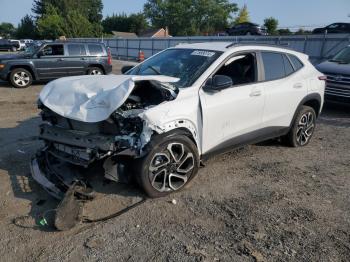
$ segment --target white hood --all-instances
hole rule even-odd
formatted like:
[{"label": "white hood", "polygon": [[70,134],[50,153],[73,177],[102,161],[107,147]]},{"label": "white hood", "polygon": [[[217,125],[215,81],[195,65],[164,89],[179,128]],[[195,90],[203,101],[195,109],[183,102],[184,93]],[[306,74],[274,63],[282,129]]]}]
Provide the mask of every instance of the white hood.
[{"label": "white hood", "polygon": [[67,118],[85,122],[97,122],[105,120],[117,109],[124,103],[134,88],[136,81],[151,80],[161,82],[176,82],[180,79],[171,77],[159,75],[145,76],[123,75],[95,75],[93,76],[84,76],[66,77],[50,82],[44,87],[39,96],[42,103],[47,107],[56,113]]}]

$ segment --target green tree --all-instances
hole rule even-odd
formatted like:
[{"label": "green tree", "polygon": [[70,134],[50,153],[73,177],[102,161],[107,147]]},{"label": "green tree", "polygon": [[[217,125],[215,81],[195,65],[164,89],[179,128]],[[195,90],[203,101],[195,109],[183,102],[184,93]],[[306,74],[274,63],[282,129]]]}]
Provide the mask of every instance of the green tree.
[{"label": "green tree", "polygon": [[35,23],[32,17],[28,15],[25,15],[21,20],[17,28],[17,30],[16,34],[17,38],[22,39],[26,38],[33,39],[37,38],[37,32]]},{"label": "green tree", "polygon": [[4,37],[5,38],[10,38],[15,35],[15,30],[16,30],[13,24],[4,22],[0,24],[0,36]]},{"label": "green tree", "polygon": [[313,33],[309,30],[305,30],[302,28],[301,28],[293,34],[298,35],[305,35]]},{"label": "green tree", "polygon": [[244,5],[243,8],[240,9],[239,13],[234,22],[236,24],[244,23],[246,22],[250,22],[250,19],[248,10],[247,5]]},{"label": "green tree", "polygon": [[40,18],[38,19],[37,24],[37,28],[38,32],[42,38],[47,39],[56,39],[60,36],[65,35],[65,19],[61,16],[59,15],[57,10],[54,6],[50,5],[49,4],[46,8],[45,14]]},{"label": "green tree", "polygon": [[103,7],[102,0],[83,0],[79,1],[75,0],[34,0],[33,4],[32,11],[38,19],[42,17],[47,13],[49,6],[54,6],[57,10],[58,14],[62,16],[67,16],[67,13],[74,10],[80,12],[83,16],[87,18],[89,22],[93,24],[100,23],[103,17],[102,13]]},{"label": "green tree", "polygon": [[142,13],[133,14],[129,15],[129,16],[124,13],[120,14],[117,14],[119,15],[114,14],[111,16],[106,17],[102,22],[102,25],[105,33],[111,33],[111,31],[132,32],[138,34],[149,27],[148,23],[145,17]]},{"label": "green tree", "polygon": [[278,29],[277,31],[279,35],[292,35],[292,33],[288,28],[286,29]]},{"label": "green tree", "polygon": [[232,18],[231,14],[237,11],[237,5],[227,0],[148,0],[144,6],[144,12],[146,17],[150,20],[152,27],[159,28],[168,26],[170,34],[177,36],[182,35],[193,35],[203,33],[209,33],[225,29]]},{"label": "green tree", "polygon": [[88,21],[88,19],[77,11],[73,10],[68,12],[65,20],[64,27],[64,35],[67,37],[90,37],[94,35],[95,35],[94,28],[93,24]]},{"label": "green tree", "polygon": [[276,35],[278,33],[277,30],[278,24],[278,20],[272,17],[271,17],[264,19],[264,26],[266,27],[268,34],[272,35]]}]

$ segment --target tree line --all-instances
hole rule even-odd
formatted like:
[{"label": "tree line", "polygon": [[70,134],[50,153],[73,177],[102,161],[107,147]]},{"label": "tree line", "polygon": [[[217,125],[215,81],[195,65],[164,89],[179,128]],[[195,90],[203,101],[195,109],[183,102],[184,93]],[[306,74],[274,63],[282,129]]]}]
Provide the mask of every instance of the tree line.
[{"label": "tree line", "polygon": [[[103,5],[102,0],[34,0],[32,10],[33,15],[27,15],[23,17],[16,28],[10,23],[0,23],[0,36],[23,39],[27,38],[34,39],[56,39],[60,36],[73,37],[106,37],[111,36],[112,31],[132,32],[138,34],[149,28],[163,28],[168,27],[171,35],[176,36],[209,35],[224,31],[235,24],[250,21],[249,13],[246,5],[239,9],[236,3],[232,3],[228,0],[148,0],[145,4],[142,12],[133,14],[117,13],[103,19]],[[265,19],[264,24],[269,34],[273,35],[284,34],[292,34],[288,29],[284,30],[283,29],[277,30],[278,24],[278,20],[272,17]]]}]

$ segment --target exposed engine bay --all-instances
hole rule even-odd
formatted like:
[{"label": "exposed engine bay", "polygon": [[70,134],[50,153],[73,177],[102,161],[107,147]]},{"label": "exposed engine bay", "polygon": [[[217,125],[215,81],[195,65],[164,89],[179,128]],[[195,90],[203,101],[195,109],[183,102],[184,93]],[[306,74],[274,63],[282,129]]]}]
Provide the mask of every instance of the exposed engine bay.
[{"label": "exposed engine bay", "polygon": [[[44,141],[45,147],[38,152],[36,157],[31,164],[33,176],[50,194],[57,198],[62,198],[63,194],[73,182],[84,180],[84,172],[92,166],[97,165],[103,168],[106,178],[116,181],[128,181],[127,177],[123,174],[125,170],[125,163],[131,159],[142,157],[145,153],[144,148],[154,133],[147,125],[142,117],[142,113],[148,109],[168,101],[174,100],[177,95],[177,90],[171,88],[170,84],[150,80],[136,81],[133,90],[122,105],[118,108],[105,120],[92,123],[81,121],[62,116],[49,108],[39,99],[38,104],[43,122],[40,126],[39,138]],[[83,184],[89,184],[86,180]]]}]

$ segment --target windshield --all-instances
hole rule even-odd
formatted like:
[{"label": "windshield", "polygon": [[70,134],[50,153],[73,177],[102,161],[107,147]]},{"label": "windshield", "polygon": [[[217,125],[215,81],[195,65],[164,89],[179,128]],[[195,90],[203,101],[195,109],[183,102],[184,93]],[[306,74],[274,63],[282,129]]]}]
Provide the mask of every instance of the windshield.
[{"label": "windshield", "polygon": [[164,75],[179,78],[180,80],[173,84],[178,87],[190,87],[198,77],[223,53],[215,51],[190,49],[169,49],[158,54],[141,64],[130,70],[127,74],[132,75]]},{"label": "windshield", "polygon": [[346,63],[346,64],[350,63],[350,46],[349,46],[345,48],[335,55],[331,61],[336,62],[342,63]]},{"label": "windshield", "polygon": [[31,55],[35,54],[40,47],[41,46],[31,45],[29,47],[28,45],[22,53],[26,54]]}]

